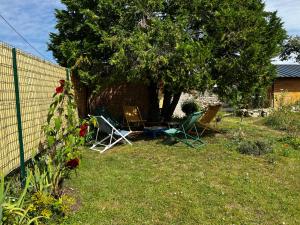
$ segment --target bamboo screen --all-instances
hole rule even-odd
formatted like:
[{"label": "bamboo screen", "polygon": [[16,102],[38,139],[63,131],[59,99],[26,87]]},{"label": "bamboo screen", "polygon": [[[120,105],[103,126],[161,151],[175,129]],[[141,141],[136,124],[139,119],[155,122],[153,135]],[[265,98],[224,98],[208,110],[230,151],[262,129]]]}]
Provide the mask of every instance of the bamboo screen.
[{"label": "bamboo screen", "polygon": [[[32,155],[37,153],[39,144],[42,139],[41,127],[45,124],[47,117],[48,109],[51,102],[55,87],[59,85],[58,81],[61,79],[66,79],[66,69],[50,63],[25,53],[17,50],[17,65],[19,81],[19,89],[23,137],[25,161],[29,159]],[[18,127],[16,111],[16,103],[13,71],[12,48],[6,44],[0,43],[0,174],[6,174],[20,166],[20,155],[18,133]]]}]

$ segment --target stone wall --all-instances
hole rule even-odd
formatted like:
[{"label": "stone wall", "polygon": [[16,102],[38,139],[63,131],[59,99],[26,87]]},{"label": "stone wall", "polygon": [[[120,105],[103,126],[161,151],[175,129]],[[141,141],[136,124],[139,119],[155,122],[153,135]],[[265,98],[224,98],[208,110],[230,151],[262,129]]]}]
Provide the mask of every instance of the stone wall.
[{"label": "stone wall", "polygon": [[182,117],[186,115],[182,112],[181,107],[182,103],[186,101],[187,100],[194,99],[200,106],[204,108],[208,106],[209,105],[218,104],[216,103],[221,103],[216,95],[209,92],[205,92],[204,94],[200,94],[199,92],[195,91],[194,90],[191,94],[185,93],[182,94],[178,104],[174,112],[174,116],[177,117]]}]

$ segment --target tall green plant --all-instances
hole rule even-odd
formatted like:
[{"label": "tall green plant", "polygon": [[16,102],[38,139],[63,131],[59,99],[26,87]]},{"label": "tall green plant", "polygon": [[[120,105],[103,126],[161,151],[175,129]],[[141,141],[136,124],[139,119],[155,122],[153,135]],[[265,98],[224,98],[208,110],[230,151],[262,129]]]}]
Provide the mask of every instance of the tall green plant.
[{"label": "tall green plant", "polygon": [[59,80],[60,86],[57,87],[53,96],[53,101],[50,106],[47,119],[47,123],[44,127],[44,131],[46,138],[45,149],[50,158],[45,159],[45,170],[47,173],[48,177],[51,181],[52,189],[54,195],[59,197],[60,185],[64,178],[68,176],[70,170],[76,168],[79,164],[79,156],[80,158],[79,148],[83,145],[85,140],[84,138],[87,133],[88,123],[84,120],[80,126],[80,123],[77,114],[76,104],[75,104],[71,81]]},{"label": "tall green plant", "polygon": [[53,160],[57,164],[61,163],[64,164],[73,159],[79,157],[79,147],[84,144],[84,137],[87,132],[87,124],[84,122],[82,126],[80,126],[79,121],[77,114],[76,107],[74,100],[74,96],[72,92],[72,85],[70,81],[60,80],[60,86],[56,88],[56,91],[53,96],[53,101],[50,106],[47,119],[47,123],[44,127],[44,132],[46,136],[46,149]]}]

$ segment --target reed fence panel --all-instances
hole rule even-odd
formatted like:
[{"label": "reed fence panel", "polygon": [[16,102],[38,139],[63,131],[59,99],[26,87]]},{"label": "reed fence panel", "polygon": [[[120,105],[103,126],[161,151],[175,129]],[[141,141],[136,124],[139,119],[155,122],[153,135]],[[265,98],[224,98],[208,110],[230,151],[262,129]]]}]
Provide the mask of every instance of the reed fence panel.
[{"label": "reed fence panel", "polygon": [[[48,108],[52,100],[52,96],[57,86],[59,85],[58,81],[62,79],[66,79],[66,68],[61,67],[26,53],[20,50],[16,50],[17,71],[18,73],[21,116],[22,133],[24,146],[24,155],[25,161],[31,158],[38,151],[38,147],[43,139],[42,131],[42,127],[45,123],[47,119]],[[0,43],[0,173],[5,175],[20,166],[20,148],[18,134],[18,123],[16,109],[16,99],[13,64],[12,47],[4,43]]]}]

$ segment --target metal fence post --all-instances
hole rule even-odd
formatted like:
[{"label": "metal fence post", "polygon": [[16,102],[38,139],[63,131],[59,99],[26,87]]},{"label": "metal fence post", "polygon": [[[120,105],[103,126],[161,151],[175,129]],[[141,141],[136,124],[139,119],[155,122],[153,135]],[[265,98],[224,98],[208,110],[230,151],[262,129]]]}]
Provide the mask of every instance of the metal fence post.
[{"label": "metal fence post", "polygon": [[12,50],[13,66],[14,84],[15,88],[16,108],[17,119],[18,127],[18,135],[20,151],[20,170],[21,168],[20,178],[23,186],[26,178],[25,164],[24,153],[24,151],[23,137],[22,126],[21,112],[20,103],[19,82],[18,75],[17,56],[16,52],[16,48],[13,48]]}]

